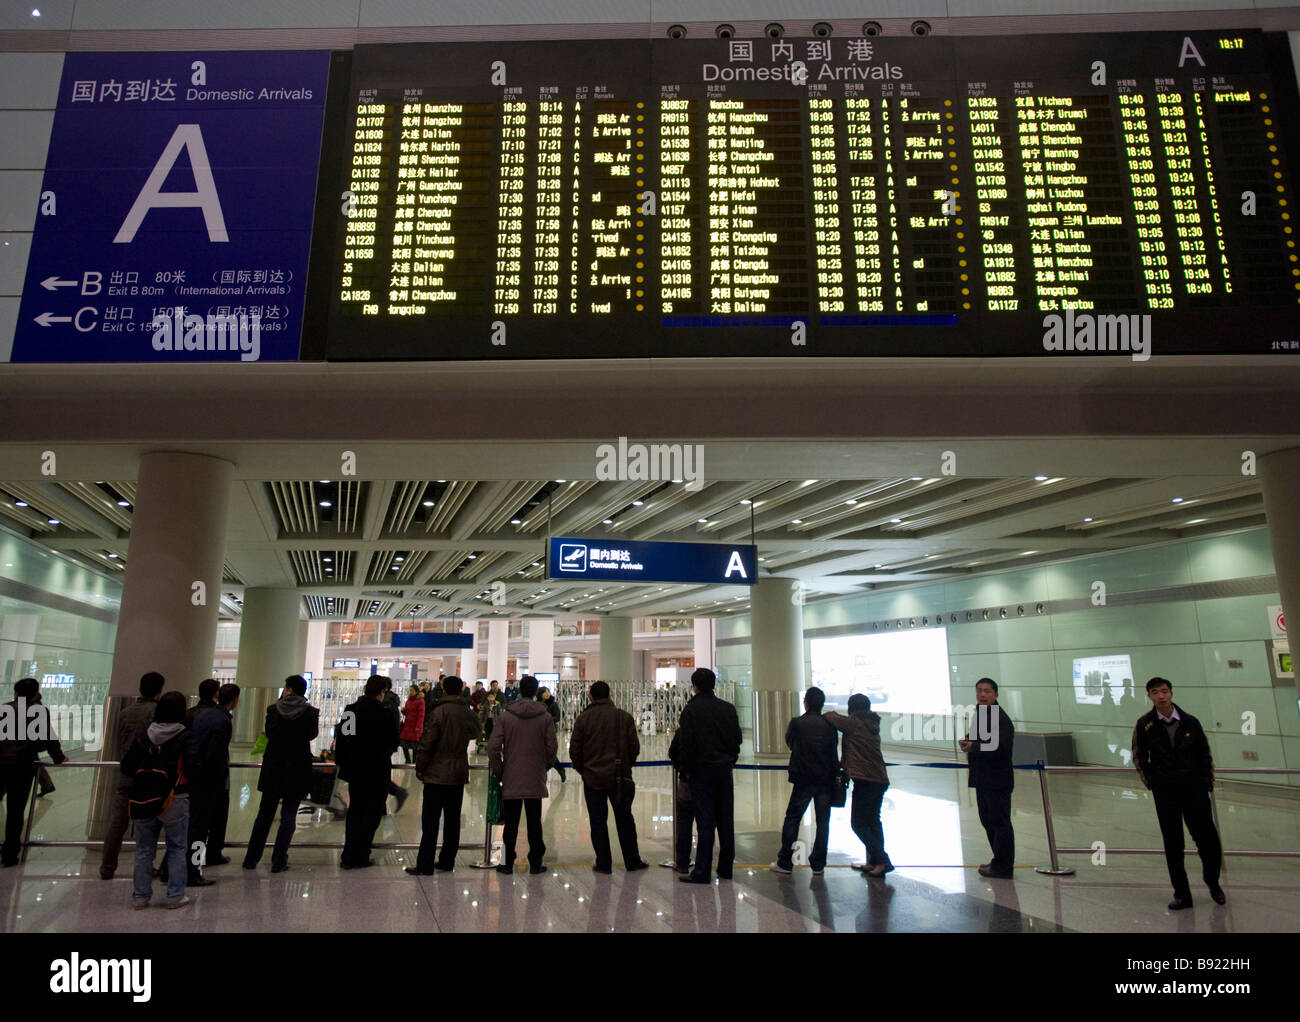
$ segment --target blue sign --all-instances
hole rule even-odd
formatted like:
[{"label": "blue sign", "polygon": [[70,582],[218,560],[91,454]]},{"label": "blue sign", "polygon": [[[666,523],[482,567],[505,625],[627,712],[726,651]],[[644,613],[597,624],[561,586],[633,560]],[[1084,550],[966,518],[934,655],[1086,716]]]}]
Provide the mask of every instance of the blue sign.
[{"label": "blue sign", "polygon": [[332,667],[344,669],[348,668],[357,669],[361,668],[361,663],[359,659],[334,658],[332,662]]},{"label": "blue sign", "polygon": [[395,648],[468,649],[473,647],[475,635],[471,633],[425,633],[396,631],[391,634],[391,646]]},{"label": "blue sign", "polygon": [[548,550],[547,577],[551,580],[593,580],[627,582],[653,582],[750,585],[755,584],[757,572],[757,550],[751,545],[590,540],[571,538],[551,538]]},{"label": "blue sign", "polygon": [[329,62],[323,51],[239,52],[68,53],[65,62],[12,356],[14,362],[160,362],[297,360],[300,339]]}]

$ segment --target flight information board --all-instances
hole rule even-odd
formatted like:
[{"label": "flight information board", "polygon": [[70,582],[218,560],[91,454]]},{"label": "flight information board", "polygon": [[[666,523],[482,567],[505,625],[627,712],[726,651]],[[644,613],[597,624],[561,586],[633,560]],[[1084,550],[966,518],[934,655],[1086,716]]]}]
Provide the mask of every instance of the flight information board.
[{"label": "flight information board", "polygon": [[1287,153],[1295,122],[1295,82],[1284,36],[1247,31],[1060,36],[521,42],[358,46],[354,53],[335,235],[316,255],[329,260],[330,302],[326,357],[338,360],[823,355],[1040,355],[1300,352],[1300,284]]}]

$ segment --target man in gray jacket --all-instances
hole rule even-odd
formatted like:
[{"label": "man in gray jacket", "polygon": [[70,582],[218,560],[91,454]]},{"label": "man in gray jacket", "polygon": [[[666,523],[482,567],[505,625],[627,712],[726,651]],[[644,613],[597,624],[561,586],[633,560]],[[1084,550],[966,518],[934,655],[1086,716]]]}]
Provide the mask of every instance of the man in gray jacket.
[{"label": "man in gray jacket", "polygon": [[632,716],[612,703],[608,684],[598,680],[590,686],[591,704],[577,717],[569,743],[569,752],[573,767],[583,778],[585,799],[590,818],[591,840],[596,859],[593,871],[602,874],[612,874],[612,856],[607,823],[609,805],[613,805],[615,822],[626,870],[630,872],[649,867],[639,854],[637,830],[631,810],[633,792],[632,769],[640,750],[636,726]]},{"label": "man in gray jacket", "polygon": [[441,816],[443,831],[442,848],[435,865],[438,870],[449,872],[453,870],[459,845],[461,816],[464,789],[469,779],[468,744],[479,735],[478,721],[459,697],[464,682],[453,675],[442,681],[442,696],[426,717],[416,757],[416,774],[424,784],[422,811],[422,836],[415,867],[406,867],[405,872],[413,876],[433,874],[435,867],[434,856]]},{"label": "man in gray jacket", "polygon": [[[134,744],[137,737],[153,723],[159,697],[165,685],[165,678],[157,672],[148,672],[142,676],[139,685],[140,696],[135,702],[124,707],[119,715],[114,745],[110,752],[110,758],[119,762]],[[119,772],[105,835],[100,870],[101,879],[110,880],[114,877],[121,848],[129,820],[128,799],[132,779]]]},{"label": "man in gray jacket", "polygon": [[895,869],[885,850],[880,813],[884,795],[889,786],[887,771],[881,750],[880,716],[872,711],[869,697],[859,693],[849,696],[847,717],[832,711],[823,715],[823,719],[844,734],[843,766],[848,778],[853,781],[851,816],[851,827],[866,847],[867,859],[866,865],[854,867],[868,876],[878,878]]},{"label": "man in gray jacket", "polygon": [[536,677],[526,675],[519,682],[519,700],[509,704],[499,718],[488,747],[490,772],[501,780],[504,821],[503,859],[497,870],[501,873],[512,873],[521,811],[526,811],[529,849],[530,874],[545,873],[541,801],[549,795],[545,777],[556,758],[558,743],[553,719],[544,706],[534,700],[539,687]]}]

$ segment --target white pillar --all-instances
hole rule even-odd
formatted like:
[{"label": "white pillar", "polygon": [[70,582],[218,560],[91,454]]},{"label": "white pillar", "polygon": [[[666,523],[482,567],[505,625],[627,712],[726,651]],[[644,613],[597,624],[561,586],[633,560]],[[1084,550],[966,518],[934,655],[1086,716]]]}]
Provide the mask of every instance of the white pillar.
[{"label": "white pillar", "polygon": [[785,578],[764,578],[752,587],[752,671],[755,709],[753,735],[756,754],[785,755],[784,734],[790,718],[800,713],[800,694],[804,688],[803,661],[802,602],[798,597],[793,580]]},{"label": "white pillar", "polygon": [[553,619],[548,618],[528,621],[528,651],[529,673],[535,676],[539,672],[554,672],[554,651],[555,625]]},{"label": "white pillar", "polygon": [[694,655],[695,667],[701,667],[713,670],[716,666],[715,639],[715,619],[709,618],[695,618],[694,623]]},{"label": "white pillar", "polygon": [[489,621],[489,628],[487,662],[487,676],[489,680],[497,680],[504,685],[507,670],[509,637],[509,621],[505,619],[494,619]]},{"label": "white pillar", "polygon": [[306,633],[303,670],[310,673],[313,679],[317,681],[323,677],[324,673],[325,648],[328,628],[328,622],[324,621],[310,620],[306,622]]},{"label": "white pillar", "polygon": [[[466,684],[472,686],[477,677],[478,651],[478,619],[469,619],[461,621],[460,632],[471,636],[471,645],[460,653],[458,675]],[[443,671],[447,672],[445,663]]]},{"label": "white pillar", "polygon": [[634,679],[633,656],[633,620],[628,617],[609,616],[601,618],[600,646],[600,679],[610,681],[628,681]]}]

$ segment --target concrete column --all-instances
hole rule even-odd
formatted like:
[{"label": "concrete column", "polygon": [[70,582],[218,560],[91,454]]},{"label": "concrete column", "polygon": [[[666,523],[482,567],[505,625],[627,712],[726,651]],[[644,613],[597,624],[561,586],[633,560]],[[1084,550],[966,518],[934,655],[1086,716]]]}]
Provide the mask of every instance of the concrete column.
[{"label": "concrete column", "polygon": [[325,649],[328,626],[326,621],[309,620],[302,623],[305,630],[304,671],[310,672],[314,680],[319,680],[323,677],[325,666]]},{"label": "concrete column", "polygon": [[[213,665],[233,471],[232,463],[203,455],[175,452],[155,452],[141,456],[123,589],[116,633],[108,699],[102,733],[108,737],[107,756],[113,756],[118,717],[122,706],[138,697],[140,676],[154,670],[166,677],[166,688],[194,696],[199,682],[210,675]],[[107,818],[107,809],[121,775],[99,769],[90,801],[87,831],[91,839],[102,837]]]},{"label": "concrete column", "polygon": [[528,621],[528,673],[535,675],[539,672],[554,672],[554,654],[555,624],[552,618]]},{"label": "concrete column", "polygon": [[301,596],[294,588],[251,587],[245,591],[236,679],[241,688],[241,701],[235,715],[234,732],[236,741],[255,741],[263,726],[266,708],[278,698],[286,678],[303,670],[304,648],[299,644]]},{"label": "concrete column", "polygon": [[715,641],[715,619],[709,618],[695,618],[694,623],[694,651],[695,667],[702,667],[716,670]]},{"label": "concrete column", "polygon": [[787,752],[784,742],[784,734],[790,718],[800,713],[800,695],[804,686],[801,588],[796,589],[795,580],[783,578],[764,578],[752,587],[751,612],[752,669],[754,709],[753,739],[756,755],[783,755]]},{"label": "concrete column", "polygon": [[[509,621],[505,619],[491,619],[489,625],[487,660],[487,676],[489,680],[497,680],[504,686],[507,671],[509,636]],[[466,681],[472,685],[474,675]]]},{"label": "concrete column", "polygon": [[633,621],[631,617],[601,617],[599,664],[600,678],[591,680],[624,681],[634,680],[633,651]]},{"label": "concrete column", "polygon": [[[1300,621],[1300,447],[1263,455],[1258,462],[1258,466],[1274,564],[1283,611],[1288,622]],[[1300,699],[1300,675],[1297,675],[1297,695]]]}]

